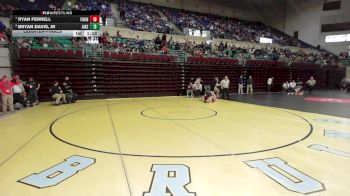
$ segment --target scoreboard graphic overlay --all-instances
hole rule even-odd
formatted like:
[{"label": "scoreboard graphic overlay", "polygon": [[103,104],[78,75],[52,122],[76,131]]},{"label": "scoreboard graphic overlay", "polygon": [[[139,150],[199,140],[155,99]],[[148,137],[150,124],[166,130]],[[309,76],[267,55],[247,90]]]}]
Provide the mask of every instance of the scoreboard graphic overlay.
[{"label": "scoreboard graphic overlay", "polygon": [[100,15],[99,11],[57,11],[21,10],[13,10],[12,25],[12,36],[15,37],[100,37]]}]

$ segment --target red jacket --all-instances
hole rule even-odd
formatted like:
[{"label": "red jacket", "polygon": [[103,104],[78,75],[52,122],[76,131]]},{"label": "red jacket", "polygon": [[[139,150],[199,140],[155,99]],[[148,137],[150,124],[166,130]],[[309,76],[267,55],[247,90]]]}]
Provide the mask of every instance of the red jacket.
[{"label": "red jacket", "polygon": [[8,95],[12,95],[13,93],[12,87],[15,85],[13,82],[9,81],[0,81],[0,90],[3,94]]}]

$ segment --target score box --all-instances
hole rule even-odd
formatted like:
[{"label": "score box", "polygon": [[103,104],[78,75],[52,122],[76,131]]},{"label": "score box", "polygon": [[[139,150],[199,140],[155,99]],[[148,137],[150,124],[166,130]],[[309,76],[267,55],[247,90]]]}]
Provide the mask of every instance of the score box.
[{"label": "score box", "polygon": [[90,18],[90,23],[99,23],[100,21],[100,16],[98,15],[91,15]]},{"label": "score box", "polygon": [[98,23],[90,23],[90,30],[100,30],[100,24]]}]

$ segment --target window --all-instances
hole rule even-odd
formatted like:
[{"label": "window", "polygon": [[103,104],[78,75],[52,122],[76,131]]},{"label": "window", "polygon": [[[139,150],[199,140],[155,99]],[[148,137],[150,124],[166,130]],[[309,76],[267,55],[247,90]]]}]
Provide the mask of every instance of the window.
[{"label": "window", "polygon": [[350,34],[342,34],[340,35],[329,35],[325,37],[325,41],[326,43],[330,43],[343,42],[350,41]]},{"label": "window", "polygon": [[260,43],[265,43],[272,44],[272,39],[268,38],[260,37]]},{"label": "window", "polygon": [[202,30],[203,31],[199,30],[193,29],[188,29],[188,35],[192,36],[205,37],[209,37],[210,35],[210,31]]},{"label": "window", "polygon": [[323,24],[321,27],[321,32],[330,32],[341,31],[345,31],[350,30],[350,22],[346,22],[342,23],[328,24]]},{"label": "window", "polygon": [[341,1],[332,1],[330,2],[325,2],[323,5],[323,11],[336,10],[341,8]]}]

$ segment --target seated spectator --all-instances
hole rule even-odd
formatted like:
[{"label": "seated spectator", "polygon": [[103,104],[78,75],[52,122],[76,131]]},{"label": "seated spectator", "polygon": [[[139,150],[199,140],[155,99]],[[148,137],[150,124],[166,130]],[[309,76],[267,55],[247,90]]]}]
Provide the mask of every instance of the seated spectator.
[{"label": "seated spectator", "polygon": [[88,10],[88,11],[92,10],[96,10],[100,11],[100,13],[102,20],[103,24],[105,24],[106,18],[109,17],[113,16],[112,9],[111,11],[110,1],[108,0],[97,0],[99,1],[93,0],[77,0],[75,5],[73,5],[73,10]]},{"label": "seated spectator", "polygon": [[77,99],[78,95],[75,93],[73,91],[70,85],[69,86],[67,81],[65,81],[61,84],[63,84],[63,92],[66,96],[66,99],[67,103],[75,103]]},{"label": "seated spectator", "polygon": [[6,75],[5,75],[1,78],[0,83],[0,92],[2,100],[2,112],[6,114],[8,110],[8,106],[10,110],[12,112],[14,112],[13,97],[13,91],[12,89],[15,84],[8,79]]},{"label": "seated spectator", "polygon": [[28,102],[31,105],[35,105],[39,103],[38,94],[38,90],[39,92],[40,86],[41,86],[39,82],[35,81],[33,77],[29,77],[29,81],[26,84],[27,89],[28,87],[28,95],[29,93]]},{"label": "seated spectator", "polygon": [[216,102],[217,100],[217,98],[214,92],[210,91],[207,91],[203,97],[200,99],[205,103],[209,103]]},{"label": "seated spectator", "polygon": [[59,85],[59,82],[57,81],[56,80],[50,90],[51,94],[52,94],[52,98],[55,99],[55,104],[56,106],[60,105],[61,102],[66,103],[67,103],[66,100],[66,96],[63,92],[63,91]]},{"label": "seated spectator", "polygon": [[69,76],[67,76],[64,78],[64,82],[68,83],[67,84],[67,86],[71,87],[72,86],[72,82],[70,80]]},{"label": "seated spectator", "polygon": [[162,33],[175,34],[175,31],[167,20],[162,18],[162,17],[158,11],[153,5],[134,2],[128,1],[129,2],[118,3],[121,10],[121,17],[125,22],[128,27],[134,30]]}]

